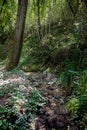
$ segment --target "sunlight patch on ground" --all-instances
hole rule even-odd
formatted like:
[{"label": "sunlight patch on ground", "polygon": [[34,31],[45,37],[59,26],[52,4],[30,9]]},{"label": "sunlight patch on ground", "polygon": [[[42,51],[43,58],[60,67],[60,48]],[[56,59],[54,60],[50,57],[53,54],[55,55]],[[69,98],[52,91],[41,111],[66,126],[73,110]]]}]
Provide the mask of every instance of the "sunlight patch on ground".
[{"label": "sunlight patch on ground", "polygon": [[14,82],[19,83],[21,83],[19,82],[24,83],[25,81],[26,80],[21,77],[17,78],[10,78],[6,80],[0,79],[0,86],[12,83],[16,83]]}]

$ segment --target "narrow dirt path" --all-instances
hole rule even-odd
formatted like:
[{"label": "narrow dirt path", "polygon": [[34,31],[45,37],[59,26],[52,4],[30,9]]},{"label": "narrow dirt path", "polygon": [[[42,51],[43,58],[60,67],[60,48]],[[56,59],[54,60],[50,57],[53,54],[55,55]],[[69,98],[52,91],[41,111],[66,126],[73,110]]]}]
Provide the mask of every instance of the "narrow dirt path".
[{"label": "narrow dirt path", "polygon": [[64,94],[64,90],[62,85],[58,82],[57,76],[55,74],[47,73],[27,73],[25,74],[29,77],[28,78],[32,83],[45,99],[46,100],[46,104],[41,106],[42,105],[38,106],[38,110],[39,112],[37,114],[36,126],[35,130],[78,130],[78,129],[69,113],[66,111],[65,106],[67,98],[66,97]]}]

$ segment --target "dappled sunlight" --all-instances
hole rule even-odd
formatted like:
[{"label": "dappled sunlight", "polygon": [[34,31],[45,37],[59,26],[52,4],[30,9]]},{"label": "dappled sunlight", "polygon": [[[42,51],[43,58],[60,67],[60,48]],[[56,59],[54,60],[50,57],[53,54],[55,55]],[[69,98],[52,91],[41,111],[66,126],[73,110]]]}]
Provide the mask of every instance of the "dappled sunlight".
[{"label": "dappled sunlight", "polygon": [[0,130],[87,130],[87,0],[11,0],[0,0]]}]

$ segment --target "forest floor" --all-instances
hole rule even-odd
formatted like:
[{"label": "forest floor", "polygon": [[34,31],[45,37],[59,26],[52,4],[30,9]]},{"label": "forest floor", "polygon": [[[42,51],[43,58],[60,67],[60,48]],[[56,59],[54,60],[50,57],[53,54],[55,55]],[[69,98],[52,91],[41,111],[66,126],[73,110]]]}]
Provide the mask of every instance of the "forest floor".
[{"label": "forest floor", "polygon": [[[43,72],[29,72],[25,73],[24,71],[20,70],[14,70],[10,72],[8,72],[3,68],[1,68],[0,71],[0,120],[4,120],[4,118],[7,118],[8,119],[6,120],[10,122],[11,126],[9,127],[8,127],[9,123],[7,124],[6,124],[8,128],[14,128],[12,125],[17,124],[20,118],[24,119],[23,120],[22,123],[22,127],[24,122],[24,129],[29,130],[30,130],[29,126],[28,125],[30,122],[31,130],[78,130],[78,128],[73,120],[73,118],[66,110],[65,106],[68,99],[66,95],[66,93],[63,86],[59,81],[57,75],[51,73]],[[32,122],[30,118],[29,120],[29,112],[34,115],[32,119],[33,120]],[[14,112],[16,113],[12,115],[11,113],[7,111],[7,109],[12,111],[10,112]],[[19,124],[17,129],[20,130],[21,130],[19,126]],[[0,121],[0,126],[2,127],[2,123]],[[2,110],[2,106],[5,110],[1,111]],[[21,126],[21,121],[19,122],[20,126]],[[2,128],[1,128],[1,130],[5,130]],[[42,99],[43,101],[39,100]],[[32,93],[33,91],[33,95]],[[27,114],[27,118],[26,116]]]}]

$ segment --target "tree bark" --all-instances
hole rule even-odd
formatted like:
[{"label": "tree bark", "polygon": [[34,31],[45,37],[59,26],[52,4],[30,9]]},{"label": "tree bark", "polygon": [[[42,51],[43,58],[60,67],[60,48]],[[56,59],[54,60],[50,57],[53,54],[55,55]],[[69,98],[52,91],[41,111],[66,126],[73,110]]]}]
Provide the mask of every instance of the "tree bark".
[{"label": "tree bark", "polygon": [[6,70],[10,70],[18,66],[19,61],[21,53],[23,41],[24,28],[25,24],[26,14],[28,2],[28,0],[18,0],[18,8],[17,17],[15,31],[14,38],[12,46],[12,50],[11,57],[10,56],[8,64],[6,68],[8,69]]}]

